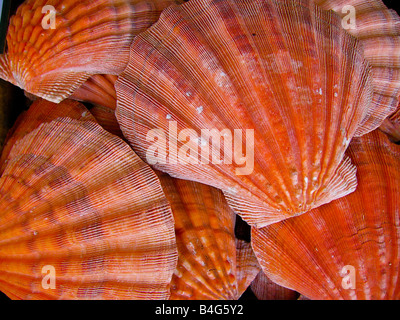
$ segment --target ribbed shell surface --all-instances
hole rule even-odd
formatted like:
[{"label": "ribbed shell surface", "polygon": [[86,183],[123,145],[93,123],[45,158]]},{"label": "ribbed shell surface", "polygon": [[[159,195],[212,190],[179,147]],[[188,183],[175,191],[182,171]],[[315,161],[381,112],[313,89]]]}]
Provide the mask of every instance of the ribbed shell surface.
[{"label": "ribbed shell surface", "polygon": [[111,74],[116,75],[123,71],[128,61],[130,45],[134,36],[150,27],[158,18],[162,10],[175,1],[171,0],[156,0],[152,1],[140,0],[27,0],[18,9],[15,15],[11,17],[7,35],[7,44],[8,50],[0,59],[0,77],[22,88],[30,93],[54,102],[59,102],[67,97],[83,84],[93,74]]},{"label": "ribbed shell surface", "polygon": [[114,86],[117,76],[113,75],[102,75],[98,74],[91,77],[80,87],[74,91],[70,98],[75,100],[87,102],[109,108],[115,110],[116,106],[116,94]]},{"label": "ribbed shell surface", "polygon": [[400,216],[400,146],[392,143],[381,131],[377,130],[367,135],[353,139],[347,153],[357,167],[358,187],[354,193],[313,210],[306,214],[260,229],[252,228],[252,245],[264,273],[273,281],[283,286],[297,291],[311,299],[357,299],[362,300],[391,299],[395,300],[400,299]]},{"label": "ribbed shell surface", "polygon": [[[300,214],[352,192],[356,186],[355,167],[343,156],[352,136],[365,133],[369,129],[361,126],[371,107],[372,91],[368,65],[356,40],[342,28],[339,16],[331,12],[324,11],[309,1],[213,0],[192,0],[182,5],[170,7],[165,10],[156,24],[136,37],[132,45],[129,65],[116,82],[118,103],[116,114],[124,135],[141,158],[148,162],[150,150],[157,149],[160,155],[167,155],[166,161],[151,160],[155,168],[178,178],[193,180],[222,189],[232,208],[250,224],[261,227]],[[217,145],[201,136],[201,130],[215,130],[221,143]],[[160,138],[157,142],[150,137],[155,133],[163,132],[168,139],[168,146]],[[225,134],[236,140],[237,146],[223,138]],[[174,159],[174,149],[186,151]],[[185,130],[192,130],[183,138],[178,135]],[[247,155],[247,164],[239,162]],[[254,156],[254,164],[250,163],[252,151]],[[221,156],[214,161],[211,156]]]},{"label": "ribbed shell surface", "polygon": [[58,104],[53,103],[43,99],[39,98],[32,103],[29,107],[28,110],[19,115],[13,126],[9,131],[6,138],[5,144],[0,157],[0,176],[4,169],[9,153],[16,142],[35,129],[43,123],[48,123],[60,117],[66,117],[78,120],[96,122],[96,120],[83,104],[77,101],[67,99]]},{"label": "ribbed shell surface", "polygon": [[[13,299],[168,299],[170,281],[177,262],[177,253],[172,212],[156,174],[119,138],[108,133],[95,123],[64,118],[59,118],[49,123],[44,123],[16,143],[9,154],[8,161],[0,180],[0,290]],[[54,287],[47,287],[52,283],[54,279]]]},{"label": "ribbed shell surface", "polygon": [[162,187],[170,204],[174,215],[177,244],[179,257],[178,264],[173,276],[171,284],[171,299],[198,300],[221,299],[238,299],[238,285],[236,277],[236,248],[234,232],[235,215],[227,204],[221,191],[206,185],[190,181],[171,178],[167,174],[159,174]]},{"label": "ribbed shell surface", "polygon": [[314,0],[318,5],[325,10],[333,10],[343,18],[342,23],[347,32],[357,37],[362,45],[365,58],[371,65],[371,69],[373,89],[373,107],[368,115],[365,119],[364,125],[370,128],[377,128],[387,116],[394,112],[398,104],[398,100],[400,96],[400,16],[393,10],[388,9],[381,0]]}]

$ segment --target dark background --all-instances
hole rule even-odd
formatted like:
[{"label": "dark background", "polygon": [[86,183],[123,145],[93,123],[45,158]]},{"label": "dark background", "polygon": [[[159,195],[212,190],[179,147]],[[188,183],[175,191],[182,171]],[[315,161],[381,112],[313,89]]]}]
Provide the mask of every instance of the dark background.
[{"label": "dark background", "polygon": [[[396,10],[399,15],[400,15],[400,0],[382,0],[384,3],[388,8]],[[23,0],[11,0],[11,9],[10,16],[14,14],[16,11],[19,5],[25,1]],[[0,301],[3,300],[9,300],[7,296],[1,292],[0,293]],[[252,299],[251,294],[250,292],[246,292],[244,298],[249,297],[247,298]],[[13,115],[14,119],[18,116],[19,110],[15,110],[15,114]],[[15,90],[19,90],[21,89],[15,88],[12,89]],[[16,105],[20,105],[22,104],[16,103]]]},{"label": "dark background", "polygon": [[395,10],[399,13],[400,3],[400,1],[398,0],[383,0],[383,1],[387,7]]}]

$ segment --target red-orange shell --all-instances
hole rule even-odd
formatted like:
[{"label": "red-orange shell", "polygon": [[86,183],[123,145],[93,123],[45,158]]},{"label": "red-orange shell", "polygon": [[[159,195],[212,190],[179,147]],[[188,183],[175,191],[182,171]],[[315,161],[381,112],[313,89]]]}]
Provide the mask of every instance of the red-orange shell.
[{"label": "red-orange shell", "polygon": [[386,119],[384,121],[382,124],[379,128],[381,130],[386,133],[393,142],[399,143],[400,141],[400,103],[397,108],[396,112]]},{"label": "red-orange shell", "polygon": [[171,284],[171,299],[197,300],[220,299],[238,299],[238,285],[236,277],[236,248],[234,232],[235,215],[227,204],[221,191],[206,185],[194,182],[172,178],[165,174],[160,173],[159,177],[164,191],[171,206],[175,221],[175,228],[179,258],[177,267],[174,273]]},{"label": "red-orange shell", "polygon": [[[128,62],[129,52],[129,47],[134,36],[150,27],[158,18],[161,11],[175,1],[171,0],[55,0],[50,1],[40,0],[26,0],[18,9],[16,14],[11,17],[7,37],[8,52],[0,57],[0,77],[16,85],[33,94],[54,102],[58,102],[66,98],[85,82],[93,74],[110,74],[117,75],[122,72]],[[56,13],[55,17],[50,11],[44,11],[45,5],[54,7]],[[53,18],[55,22],[54,30],[51,25]]]},{"label": "red-orange shell", "polygon": [[254,294],[258,300],[297,300],[301,296],[297,292],[281,286],[277,284],[272,281],[265,275],[263,271],[260,271],[251,284],[251,289]]},{"label": "red-orange shell", "polygon": [[389,10],[381,0],[318,0],[314,1],[325,10],[333,10],[343,18],[342,22],[346,31],[358,38],[362,46],[365,58],[370,63],[371,67],[373,91],[373,106],[369,115],[365,120],[367,125],[373,128],[377,128],[385,118],[394,112],[397,107],[400,94],[400,16],[393,10]]},{"label": "red-orange shell", "polygon": [[114,86],[118,76],[108,75],[95,75],[90,78],[70,96],[71,99],[75,99],[80,101],[89,102],[94,106],[90,108],[91,114],[95,117],[97,122],[106,130],[122,138],[123,136],[115,115],[115,110],[117,101],[116,92]]},{"label": "red-orange shell", "polygon": [[[177,264],[177,253],[172,212],[156,175],[121,139],[108,133],[95,123],[64,118],[59,118],[49,123],[44,123],[16,143],[9,155],[9,159],[0,180],[0,290],[12,298],[27,299],[168,299],[170,281]],[[55,288],[46,288],[48,267],[52,267],[55,274]]]},{"label": "red-orange shell", "polygon": [[35,129],[43,123],[48,123],[60,117],[66,117],[78,120],[96,122],[95,119],[85,106],[77,101],[67,99],[58,105],[59,108],[53,103],[43,99],[36,99],[30,106],[28,110],[19,115],[14,125],[8,133],[2,153],[0,157],[0,176],[3,171],[6,161],[12,148],[16,142]]},{"label": "red-orange shell", "polygon": [[252,228],[252,245],[261,266],[268,277],[275,282],[283,286],[294,290],[311,299],[395,299],[400,299],[400,197],[400,147],[390,142],[382,132],[377,130],[360,138],[353,139],[347,153],[357,167],[358,187],[354,193],[313,210],[306,214],[260,229]]},{"label": "red-orange shell", "polygon": [[110,109],[115,110],[116,106],[116,102],[117,98],[114,86],[118,76],[112,75],[105,75],[97,74],[99,75],[94,75],[90,78],[69,97],[76,100],[87,102],[109,108]]},{"label": "red-orange shell", "polygon": [[[369,65],[365,61],[357,41],[342,28],[340,18],[332,12],[323,11],[308,0],[296,1],[227,0],[223,1],[192,0],[182,5],[169,7],[165,10],[156,24],[136,37],[132,45],[129,65],[116,83],[118,102],[116,114],[124,135],[141,158],[149,161],[148,151],[157,148],[160,154],[174,154],[163,143],[162,139],[153,142],[147,134],[161,131],[179,151],[184,147],[192,151],[190,156],[176,164],[171,160],[162,163],[156,159],[151,163],[154,167],[175,177],[193,180],[222,189],[233,209],[252,225],[262,226],[300,214],[352,192],[356,186],[355,169],[343,155],[353,135],[366,133],[372,128],[361,126],[369,112],[372,90],[369,75]],[[233,138],[234,130],[239,130],[242,137],[242,152],[247,153],[246,146],[254,150],[254,166],[248,165],[247,172],[235,161],[243,154],[238,150],[231,150],[236,159],[230,164],[223,147],[214,146],[211,153],[222,155],[224,163],[213,163],[207,155],[210,164],[206,165],[200,155],[204,140],[198,139],[201,129],[215,130],[222,134],[227,128]],[[180,142],[169,128],[172,123],[179,133],[192,128],[198,135]],[[254,144],[245,142],[246,130],[254,132]]]}]

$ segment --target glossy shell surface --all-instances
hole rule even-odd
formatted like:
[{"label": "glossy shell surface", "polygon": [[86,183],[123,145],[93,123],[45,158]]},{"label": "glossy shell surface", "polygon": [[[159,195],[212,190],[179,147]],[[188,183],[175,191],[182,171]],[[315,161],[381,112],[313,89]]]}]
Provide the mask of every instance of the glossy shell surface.
[{"label": "glossy shell surface", "polygon": [[7,163],[0,179],[0,290],[13,299],[168,299],[170,281],[177,264],[177,252],[172,212],[156,174],[119,138],[105,131],[93,121],[81,121],[69,118],[58,118],[50,122],[44,123],[17,141],[9,154]]},{"label": "glossy shell surface", "polygon": [[400,265],[400,197],[400,146],[392,143],[381,131],[377,130],[360,138],[353,139],[347,153],[357,167],[358,187],[354,193],[313,210],[306,214],[260,229],[252,229],[252,245],[264,273],[273,281],[283,286],[294,290],[311,299],[357,299],[361,300],[392,299],[400,299],[399,269]]},{"label": "glossy shell surface", "polygon": [[125,69],[129,54],[129,47],[133,38],[156,22],[162,10],[175,1],[165,0],[59,0],[52,1],[36,0],[27,0],[18,9],[15,15],[11,16],[7,36],[7,43],[8,51],[0,57],[0,77],[22,88],[30,93],[54,102],[59,102],[70,95],[94,74],[110,74],[117,75]]},{"label": "glossy shell surface", "polygon": [[[343,155],[352,137],[368,132],[370,128],[362,126],[371,106],[372,92],[369,64],[365,61],[356,39],[342,28],[339,16],[331,12],[324,11],[309,1],[230,1],[192,0],[182,5],[165,9],[156,25],[136,37],[132,45],[129,65],[116,82],[118,104],[116,114],[123,133],[139,156],[157,169],[179,178],[193,180],[222,189],[231,207],[249,223],[260,227],[298,215],[352,192],[356,186],[355,168]],[[208,130],[204,137],[201,130]]]}]

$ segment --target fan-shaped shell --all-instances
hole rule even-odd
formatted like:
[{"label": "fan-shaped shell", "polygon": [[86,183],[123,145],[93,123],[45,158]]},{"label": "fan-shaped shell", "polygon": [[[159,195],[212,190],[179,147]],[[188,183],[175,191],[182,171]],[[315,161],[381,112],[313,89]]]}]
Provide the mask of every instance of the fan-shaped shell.
[{"label": "fan-shaped shell", "polygon": [[43,123],[48,123],[60,117],[68,117],[74,119],[85,121],[91,121],[96,122],[96,120],[83,104],[73,100],[66,99],[58,105],[43,99],[36,99],[30,106],[28,110],[20,114],[10,131],[8,133],[6,140],[0,159],[0,176],[3,171],[6,161],[12,148],[16,142],[35,129]]},{"label": "fan-shaped shell", "polygon": [[373,91],[373,107],[370,114],[365,120],[367,125],[373,128],[377,128],[385,118],[394,112],[398,104],[398,100],[400,95],[400,18],[394,10],[389,10],[381,0],[316,0],[315,2],[325,10],[333,10],[343,18],[343,24],[345,29],[351,34],[358,38],[362,46],[365,58],[370,63],[371,68]]},{"label": "fan-shaped shell", "polygon": [[167,175],[160,173],[159,177],[164,191],[173,211],[175,222],[175,229],[179,256],[178,265],[173,276],[171,284],[171,299],[238,299],[238,286],[236,276],[236,249],[234,233],[234,214],[227,204],[221,191],[212,187],[195,182],[171,178]]},{"label": "fan-shaped shell", "polygon": [[112,75],[102,75],[98,74],[94,75],[90,78],[70,96],[71,99],[75,99],[81,101],[88,102],[115,110],[116,106],[116,102],[117,98],[114,86],[118,76]]},{"label": "fan-shaped shell", "polygon": [[[9,159],[0,180],[0,290],[12,298],[33,299],[59,298],[68,299],[167,299],[169,295],[169,286],[177,261],[177,255],[172,212],[156,175],[121,139],[108,133],[96,123],[65,118],[59,118],[49,123],[44,123],[16,143],[9,155]],[[54,287],[48,287],[46,276],[55,276]]]},{"label": "fan-shaped shell", "polygon": [[243,296],[242,295],[252,283],[254,281],[261,269],[259,265],[256,257],[250,243],[243,240],[236,239],[236,264],[238,287],[239,296]]},{"label": "fan-shaped shell", "polygon": [[396,111],[396,112],[386,119],[384,121],[380,127],[378,128],[381,130],[386,133],[393,142],[399,143],[400,141],[400,103]]},{"label": "fan-shaped shell", "polygon": [[[116,83],[118,103],[116,114],[123,133],[140,157],[150,162],[154,167],[175,177],[193,180],[214,186],[223,190],[231,206],[250,224],[262,226],[299,214],[352,192],[356,186],[355,169],[343,155],[352,137],[370,130],[361,126],[369,112],[372,89],[369,77],[369,69],[356,40],[341,27],[340,19],[336,14],[322,10],[309,1],[212,0],[192,0],[182,5],[169,7],[165,10],[156,24],[136,37],[132,45],[129,65]],[[205,129],[210,131],[204,140],[201,131]],[[162,133],[169,142],[164,143]]]},{"label": "fan-shaped shell", "polygon": [[66,98],[85,82],[93,74],[111,74],[116,75],[123,71],[127,63],[129,54],[129,47],[134,36],[151,26],[158,18],[162,10],[171,4],[174,0],[158,0],[152,1],[136,0],[59,0],[48,2],[41,0],[27,0],[18,9],[16,14],[11,17],[7,37],[8,52],[0,58],[0,76],[16,85],[33,94],[54,102],[58,102]]},{"label": "fan-shaped shell", "polygon": [[[237,240],[234,248],[232,224],[235,216],[227,204],[221,191],[206,185],[190,181],[173,178],[160,172],[158,174],[162,183],[163,189],[172,206],[175,219],[179,258],[178,265],[173,278],[171,299],[238,299],[250,284],[260,269],[250,244],[243,241]],[[103,75],[95,75],[76,91],[71,98],[77,98],[78,94],[82,96],[80,100],[96,103],[97,98],[100,102],[101,97],[110,97],[89,110],[106,131],[122,136],[118,123],[113,112],[116,102],[114,83],[116,79]]]},{"label": "fan-shaped shell", "polygon": [[360,138],[353,139],[347,153],[357,167],[358,187],[354,193],[313,210],[306,214],[260,229],[252,228],[252,245],[263,271],[273,281],[283,286],[297,291],[310,299],[400,299],[399,271],[400,261],[400,197],[400,147],[390,142],[382,132],[377,130]]},{"label": "fan-shaped shell", "polygon": [[100,105],[97,105],[91,108],[90,109],[90,113],[94,116],[96,120],[104,129],[113,134],[121,138],[124,138],[118,123],[116,119],[114,110]]}]

